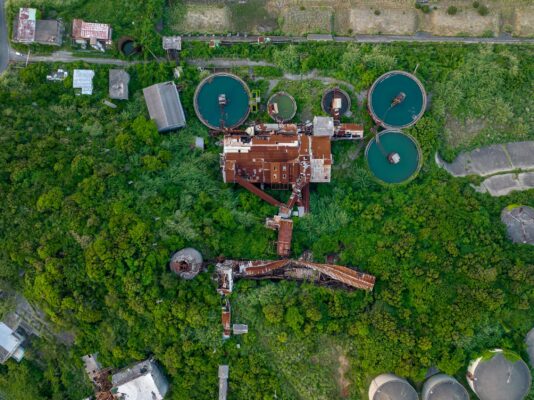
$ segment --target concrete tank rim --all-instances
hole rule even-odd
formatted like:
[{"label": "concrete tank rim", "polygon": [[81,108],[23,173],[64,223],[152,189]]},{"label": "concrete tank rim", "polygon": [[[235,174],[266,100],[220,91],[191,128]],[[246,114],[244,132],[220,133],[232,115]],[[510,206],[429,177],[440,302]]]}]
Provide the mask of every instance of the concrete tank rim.
[{"label": "concrete tank rim", "polygon": [[[374,179],[379,183],[385,186],[398,186],[402,185],[407,184],[413,180],[417,177],[422,167],[423,161],[423,157],[422,150],[418,142],[412,135],[405,132],[398,128],[389,128],[377,133],[377,135],[381,134],[390,133],[399,133],[409,138],[415,145],[417,149],[418,157],[418,165],[416,169],[409,178],[401,182],[396,183],[386,182],[380,179],[373,173],[372,174]],[[366,146],[364,154],[365,159],[366,163],[368,169],[372,172],[368,162],[368,152],[370,148],[372,143],[375,141],[376,135],[370,139]]]},{"label": "concrete tank rim", "polygon": [[[427,105],[427,96],[426,91],[420,80],[413,74],[405,71],[399,70],[393,70],[383,74],[376,79],[373,83],[367,94],[367,104],[369,112],[373,120],[378,124],[386,129],[404,129],[410,127],[414,125],[420,120],[424,113],[426,109]],[[395,126],[387,124],[379,118],[374,111],[371,100],[371,96],[378,83],[382,81],[385,78],[391,75],[395,75],[400,74],[408,77],[414,81],[419,87],[421,91],[423,99],[421,110],[415,119],[409,123],[404,125],[399,126]]]},{"label": "concrete tank rim", "polygon": [[336,90],[343,94],[346,98],[348,103],[347,110],[346,112],[350,111],[351,105],[352,107],[352,102],[350,96],[347,91],[337,86],[336,86],[325,89],[321,98],[321,108],[324,113],[328,114],[328,112],[325,108],[324,105],[324,101],[327,94],[335,90]]},{"label": "concrete tank rim", "polygon": [[281,96],[286,96],[291,100],[294,109],[292,114],[290,118],[284,119],[276,119],[269,111],[268,113],[271,118],[275,121],[278,122],[285,123],[291,120],[295,117],[297,110],[297,106],[295,98],[292,95],[285,91],[277,91],[270,96],[267,102],[268,106],[270,104],[274,97],[278,95]]},{"label": "concrete tank rim", "polygon": [[[473,379],[470,381],[468,375],[468,382],[473,385],[473,390],[477,395],[477,396],[483,400],[479,393],[481,388],[480,385],[481,384],[477,377],[477,369],[480,374],[480,367],[493,362],[498,357],[502,357],[507,362],[512,365],[518,365],[521,371],[525,372],[525,376],[527,381],[526,389],[524,394],[519,394],[519,396],[508,399],[511,400],[522,400],[530,391],[532,384],[532,380],[531,371],[527,363],[514,351],[505,349],[492,349],[494,350],[489,350],[481,356],[471,361],[470,365],[476,363],[473,372]],[[509,359],[510,355],[514,357],[514,361]],[[490,353],[492,357],[489,357]]]},{"label": "concrete tank rim", "polygon": [[465,400],[469,400],[469,393],[465,387],[454,377],[443,373],[439,373],[428,378],[425,382],[422,389],[421,396],[422,400],[433,400],[433,395],[427,393],[431,390],[439,387],[444,384],[452,384],[456,388],[460,390]]},{"label": "concrete tank rim", "polygon": [[[206,83],[210,79],[219,76],[223,76],[231,78],[237,80],[242,86],[245,90],[250,100],[251,94],[250,89],[244,80],[238,76],[232,73],[224,72],[216,72],[207,76],[200,81],[195,90],[193,100],[194,109],[198,119],[206,126],[213,130],[217,130],[221,128],[212,125],[203,117],[199,111],[198,106],[198,95],[201,89]],[[250,105],[249,105],[245,114],[237,123],[231,126],[225,127],[232,129],[243,124],[246,120],[250,114]]]}]

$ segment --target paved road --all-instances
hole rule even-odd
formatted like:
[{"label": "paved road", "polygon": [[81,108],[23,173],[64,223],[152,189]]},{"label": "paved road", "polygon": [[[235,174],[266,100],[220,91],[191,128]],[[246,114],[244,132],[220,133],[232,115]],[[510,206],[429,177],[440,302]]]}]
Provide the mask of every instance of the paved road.
[{"label": "paved road", "polygon": [[9,47],[7,35],[7,27],[6,25],[4,0],[0,0],[0,74],[7,68],[9,60]]},{"label": "paved road", "polygon": [[[324,41],[337,42],[382,43],[404,42],[443,43],[454,43],[475,44],[479,43],[494,44],[534,44],[534,39],[530,38],[518,38],[507,35],[501,35],[498,37],[482,38],[484,37],[458,37],[436,36],[424,33],[418,33],[414,35],[358,35],[350,37],[342,36],[336,36],[329,40]],[[257,35],[247,36],[213,36],[206,35],[202,36],[183,36],[182,41],[198,41],[207,42],[213,39],[220,40],[222,44],[243,43],[256,43],[258,39]],[[274,36],[268,36],[272,43],[298,43],[318,40],[310,40],[306,37]]]},{"label": "paved road", "polygon": [[[28,61],[29,62],[71,62],[82,61],[95,64],[108,64],[121,66],[125,66],[142,62],[144,61],[128,61],[112,58],[86,57],[75,55],[67,51],[58,51],[53,53],[50,55],[42,56],[30,55]],[[26,62],[27,58],[27,54],[18,54],[13,49],[9,49],[9,59],[13,62]]]}]

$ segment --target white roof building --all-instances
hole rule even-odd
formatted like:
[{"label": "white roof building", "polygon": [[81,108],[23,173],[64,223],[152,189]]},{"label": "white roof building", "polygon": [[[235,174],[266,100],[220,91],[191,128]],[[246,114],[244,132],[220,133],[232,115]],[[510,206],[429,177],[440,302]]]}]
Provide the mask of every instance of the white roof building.
[{"label": "white roof building", "polygon": [[75,69],[73,73],[73,88],[77,89],[81,89],[81,94],[86,95],[92,95],[93,91],[93,78],[95,74],[94,70],[87,70]]},{"label": "white roof building", "polygon": [[24,349],[21,345],[24,340],[24,338],[2,322],[0,322],[0,363],[4,363],[11,357],[17,361],[21,361],[24,355]]},{"label": "white roof building", "polygon": [[334,121],[332,117],[315,116],[313,120],[313,136],[327,136],[332,137],[334,134]]},{"label": "white roof building", "polygon": [[154,360],[149,359],[122,370],[112,375],[112,383],[113,385],[112,392],[118,400],[163,400],[169,388],[168,382]]}]

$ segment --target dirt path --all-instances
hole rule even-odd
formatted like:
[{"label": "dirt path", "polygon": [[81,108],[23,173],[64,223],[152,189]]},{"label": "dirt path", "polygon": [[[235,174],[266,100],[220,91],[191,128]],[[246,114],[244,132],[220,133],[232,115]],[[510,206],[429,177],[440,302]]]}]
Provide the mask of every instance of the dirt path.
[{"label": "dirt path", "polygon": [[346,374],[350,368],[349,360],[347,358],[344,354],[340,354],[338,358],[339,364],[338,371],[338,377],[337,382],[340,389],[340,396],[343,398],[347,398],[349,395],[350,381],[346,378]]}]

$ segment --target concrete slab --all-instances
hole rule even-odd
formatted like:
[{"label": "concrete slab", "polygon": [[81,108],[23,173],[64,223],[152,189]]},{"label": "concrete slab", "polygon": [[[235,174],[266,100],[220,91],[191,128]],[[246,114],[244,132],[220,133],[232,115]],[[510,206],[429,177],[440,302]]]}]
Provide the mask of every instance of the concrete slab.
[{"label": "concrete slab", "polygon": [[524,172],[526,173],[514,174],[505,174],[492,176],[484,180],[480,186],[474,188],[482,193],[486,192],[495,197],[507,195],[514,191],[519,191],[528,190],[534,188],[534,172]]},{"label": "concrete slab", "polygon": [[529,244],[534,245],[534,208],[523,205],[512,205],[503,209],[501,213],[501,221],[506,225],[508,236],[514,243]]},{"label": "concrete slab", "polygon": [[513,165],[514,169],[534,169],[534,141],[526,141],[524,142],[509,143],[505,145]]},{"label": "concrete slab", "polygon": [[534,141],[527,141],[523,142],[518,142],[501,145],[495,145],[487,146],[474,150],[470,152],[462,153],[451,163],[446,163],[436,154],[436,163],[455,177],[462,177],[470,175],[488,176],[500,173],[509,172],[516,170],[529,170],[534,169]]},{"label": "concrete slab", "polygon": [[493,145],[473,150],[470,154],[471,161],[467,166],[466,173],[469,175],[476,174],[474,175],[486,176],[501,172],[511,171],[513,167],[508,157],[507,153],[502,145]]}]

